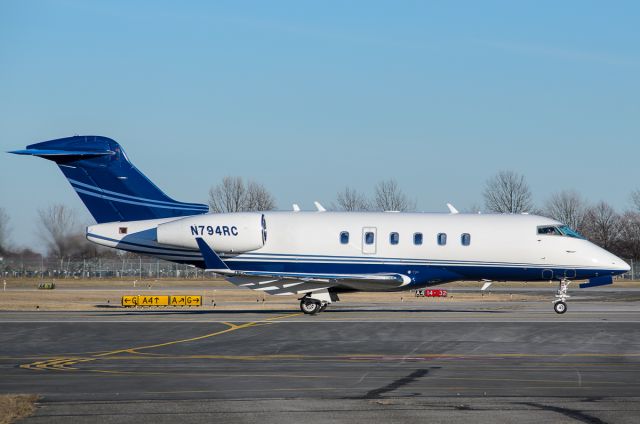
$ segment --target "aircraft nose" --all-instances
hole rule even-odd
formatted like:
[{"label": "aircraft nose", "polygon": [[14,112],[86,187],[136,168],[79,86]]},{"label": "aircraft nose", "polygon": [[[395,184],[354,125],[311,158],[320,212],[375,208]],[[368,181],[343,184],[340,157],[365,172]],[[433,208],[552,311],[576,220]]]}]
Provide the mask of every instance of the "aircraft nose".
[{"label": "aircraft nose", "polygon": [[622,272],[626,272],[630,271],[631,268],[629,264],[622,260],[618,258],[619,262],[620,269]]},{"label": "aircraft nose", "polygon": [[631,269],[630,265],[623,260],[618,257],[614,255],[611,255],[608,266],[615,274],[622,274],[627,272]]},{"label": "aircraft nose", "polygon": [[622,274],[627,272],[630,270],[630,266],[625,261],[613,254],[609,252],[604,249],[597,247],[597,250],[593,251],[593,256],[591,256],[591,262],[598,265],[599,267],[610,272],[614,275]]}]

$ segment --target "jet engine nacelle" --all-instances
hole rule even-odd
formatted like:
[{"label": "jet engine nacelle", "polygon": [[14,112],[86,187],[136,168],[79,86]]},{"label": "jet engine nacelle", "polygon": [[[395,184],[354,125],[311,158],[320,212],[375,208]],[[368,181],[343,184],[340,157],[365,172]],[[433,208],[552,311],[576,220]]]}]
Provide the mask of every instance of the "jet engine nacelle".
[{"label": "jet engine nacelle", "polygon": [[193,216],[157,225],[157,241],[162,244],[198,249],[196,238],[201,237],[215,252],[234,253],[241,253],[256,250],[264,246],[266,239],[266,222],[263,214],[257,213],[219,213]]}]

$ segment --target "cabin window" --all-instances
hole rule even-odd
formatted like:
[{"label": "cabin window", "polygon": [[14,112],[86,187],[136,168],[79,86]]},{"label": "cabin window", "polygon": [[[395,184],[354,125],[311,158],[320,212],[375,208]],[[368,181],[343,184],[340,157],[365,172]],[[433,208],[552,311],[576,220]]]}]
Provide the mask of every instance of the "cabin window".
[{"label": "cabin window", "polygon": [[414,245],[422,245],[423,241],[423,234],[421,233],[414,233],[413,239]]},{"label": "cabin window", "polygon": [[343,244],[348,244],[349,242],[349,232],[345,231],[344,231],[340,233],[340,243]]},{"label": "cabin window", "polygon": [[471,238],[469,233],[463,233],[461,236],[461,244],[464,246],[469,246],[470,244]]},{"label": "cabin window", "polygon": [[390,244],[395,245],[397,245],[399,242],[399,233],[395,232],[391,232],[389,237],[390,243]]},{"label": "cabin window", "polygon": [[446,233],[439,233],[437,236],[437,243],[442,246],[446,245],[447,240],[447,236]]},{"label": "cabin window", "polygon": [[128,227],[119,227],[119,234],[125,234],[125,236],[128,232]]},{"label": "cabin window", "polygon": [[374,233],[372,232],[366,232],[365,235],[365,242],[368,246],[369,245],[373,244],[375,240]]}]

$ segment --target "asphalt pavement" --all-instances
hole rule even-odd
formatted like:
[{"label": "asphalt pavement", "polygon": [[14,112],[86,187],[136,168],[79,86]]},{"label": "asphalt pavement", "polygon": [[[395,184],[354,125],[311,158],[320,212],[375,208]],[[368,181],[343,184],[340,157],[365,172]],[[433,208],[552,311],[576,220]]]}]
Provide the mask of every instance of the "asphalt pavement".
[{"label": "asphalt pavement", "polygon": [[45,312],[0,312],[0,393],[35,393],[41,396],[36,414],[23,422],[144,422],[357,422],[377,420],[384,422],[532,422],[638,423],[640,414],[640,301],[623,293],[601,301],[570,302],[567,314],[555,315],[549,302],[435,303],[336,304],[315,317],[289,311],[228,311],[124,310]]}]

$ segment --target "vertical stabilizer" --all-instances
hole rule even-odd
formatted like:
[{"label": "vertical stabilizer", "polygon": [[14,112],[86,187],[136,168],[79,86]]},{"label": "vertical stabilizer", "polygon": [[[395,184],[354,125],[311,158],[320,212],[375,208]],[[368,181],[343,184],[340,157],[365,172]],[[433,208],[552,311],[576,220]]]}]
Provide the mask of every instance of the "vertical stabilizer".
[{"label": "vertical stabilizer", "polygon": [[52,140],[30,145],[26,149],[10,152],[15,154],[39,156],[55,162],[59,167],[92,215],[98,223],[118,221],[130,221],[195,215],[208,212],[208,206],[203,204],[178,202],[167,196],[129,161],[124,151],[117,142],[109,138],[100,136],[75,136]]}]

